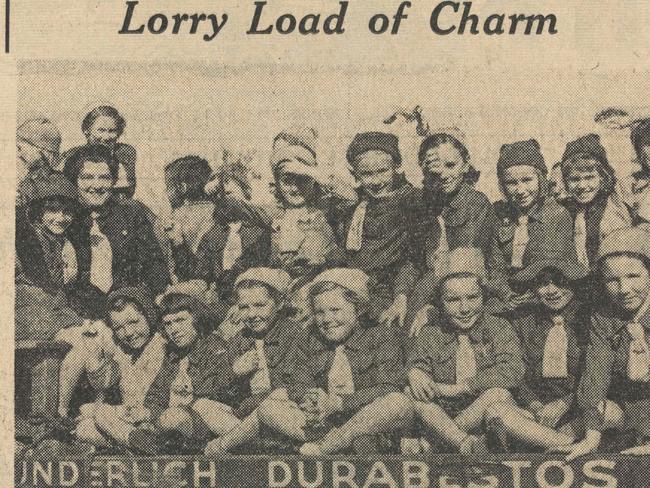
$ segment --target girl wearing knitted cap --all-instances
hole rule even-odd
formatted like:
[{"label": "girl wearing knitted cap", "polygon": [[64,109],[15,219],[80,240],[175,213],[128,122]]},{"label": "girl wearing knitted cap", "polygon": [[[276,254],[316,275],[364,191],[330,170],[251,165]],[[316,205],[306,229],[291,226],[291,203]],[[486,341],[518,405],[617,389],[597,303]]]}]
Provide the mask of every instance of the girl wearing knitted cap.
[{"label": "girl wearing knitted cap", "polygon": [[288,296],[290,285],[290,277],[284,270],[263,268],[250,268],[240,275],[235,282],[236,306],[244,328],[229,341],[229,355],[234,376],[233,391],[236,391],[237,403],[236,415],[243,420],[241,424],[223,436],[208,444],[205,453],[209,455],[228,452],[258,439],[260,434],[257,407],[275,390],[286,386],[295,366],[293,352],[296,343],[302,339],[304,333],[300,325],[288,317]]},{"label": "girl wearing knitted cap", "polygon": [[383,434],[390,434],[409,427],[412,421],[412,403],[402,394],[404,373],[400,342],[393,328],[373,326],[364,315],[369,302],[368,277],[360,270],[336,268],[326,271],[317,276],[310,285],[309,294],[314,323],[308,337],[298,343],[292,380],[286,390],[279,390],[261,404],[258,410],[259,421],[266,429],[283,435],[302,445],[299,452],[304,455],[324,455],[353,450],[360,454],[376,448],[375,441]]},{"label": "girl wearing knitted cap", "polygon": [[589,134],[568,143],[564,152],[561,165],[563,177],[568,197],[562,202],[571,214],[574,243],[580,262],[588,266],[593,265],[601,240],[614,230],[629,227],[631,223],[630,216],[619,195],[614,192],[616,181],[614,170],[609,164],[605,150],[596,134]]},{"label": "girl wearing knitted cap", "polygon": [[638,454],[650,454],[650,246],[650,230],[645,225],[633,228],[615,231],[603,241],[598,252],[597,269],[599,283],[603,290],[604,300],[599,309],[592,314],[585,368],[580,384],[578,398],[583,411],[586,434],[579,442],[557,449],[568,454],[568,460],[597,450],[600,444],[602,430],[613,428],[631,430],[635,435],[635,446],[623,453]]},{"label": "girl wearing knitted cap", "polygon": [[80,440],[102,447],[118,444],[128,447],[128,435],[138,426],[150,420],[149,413],[143,405],[145,396],[160,368],[164,357],[165,339],[156,331],[159,324],[158,312],[148,291],[141,288],[123,288],[110,294],[107,300],[107,323],[111,336],[103,341],[101,333],[74,341],[73,347],[62,363],[60,375],[60,414],[65,415],[74,388],[84,372],[97,396],[97,401],[82,406],[75,430],[76,437]]},{"label": "girl wearing knitted cap", "polygon": [[160,454],[169,450],[177,454],[179,449],[194,452],[202,451],[209,439],[215,435],[222,435],[238,425],[239,421],[232,412],[233,397],[230,388],[233,376],[228,357],[226,344],[217,334],[213,334],[205,307],[201,300],[187,290],[171,286],[159,300],[161,313],[162,331],[168,342],[164,361],[144,400],[144,406],[148,411],[150,420],[155,426],[154,430],[142,428],[130,432],[128,438],[130,447],[148,454]]},{"label": "girl wearing knitted cap", "polygon": [[583,369],[590,315],[589,297],[584,293],[585,279],[588,275],[588,268],[578,262],[571,248],[558,246],[537,249],[530,259],[530,264],[512,277],[513,288],[531,291],[538,303],[525,307],[511,320],[520,340],[526,366],[525,380],[517,392],[517,406],[510,404],[495,404],[488,413],[488,425],[497,435],[505,450],[517,450],[530,447],[543,450],[559,445],[572,443],[583,431],[576,398],[577,386]]},{"label": "girl wearing knitted cap", "polygon": [[[495,251],[491,261],[509,270],[509,274],[519,271],[528,264],[531,255],[535,253],[536,248],[547,247],[547,241],[559,242],[565,246],[568,251],[573,249],[573,239],[571,219],[567,211],[548,194],[547,169],[537,141],[532,139],[501,146],[497,168],[497,174],[500,188],[506,199],[495,204],[498,224],[493,238]],[[531,293],[517,294],[511,291],[506,301],[508,308],[514,309],[534,299]]]},{"label": "girl wearing knitted cap", "polygon": [[482,431],[484,417],[489,408],[497,402],[513,403],[509,390],[519,386],[523,378],[524,368],[519,341],[511,326],[505,319],[485,313],[484,306],[486,272],[482,254],[477,248],[458,248],[451,252],[446,260],[440,262],[437,271],[436,300],[438,307],[429,309],[429,326],[423,328],[412,344],[407,363],[410,394],[415,402],[415,414],[429,432],[459,451],[466,454],[485,451],[485,441],[477,435]]}]

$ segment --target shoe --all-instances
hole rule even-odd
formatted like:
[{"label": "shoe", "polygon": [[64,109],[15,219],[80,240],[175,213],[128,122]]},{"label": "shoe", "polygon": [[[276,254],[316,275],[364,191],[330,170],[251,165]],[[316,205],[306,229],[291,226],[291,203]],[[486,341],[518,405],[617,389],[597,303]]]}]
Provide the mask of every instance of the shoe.
[{"label": "shoe", "polygon": [[498,417],[496,417],[489,420],[486,425],[486,429],[488,437],[488,443],[494,452],[499,453],[507,453],[511,452],[510,438],[502,419]]},{"label": "shoe", "polygon": [[141,429],[136,429],[129,434],[128,441],[129,446],[135,451],[140,454],[151,455],[153,456],[162,454],[164,450],[164,441],[159,434],[151,430]]},{"label": "shoe", "polygon": [[461,444],[459,448],[459,452],[464,455],[476,455],[486,454],[490,453],[485,440],[485,436],[480,436],[468,435]]},{"label": "shoe", "polygon": [[208,442],[204,451],[204,455],[214,457],[220,457],[228,454],[227,450],[223,446],[220,438],[216,438]]},{"label": "shoe", "polygon": [[323,452],[321,446],[318,444],[309,442],[302,445],[299,450],[299,454],[303,456],[310,457],[318,457],[323,456]]}]

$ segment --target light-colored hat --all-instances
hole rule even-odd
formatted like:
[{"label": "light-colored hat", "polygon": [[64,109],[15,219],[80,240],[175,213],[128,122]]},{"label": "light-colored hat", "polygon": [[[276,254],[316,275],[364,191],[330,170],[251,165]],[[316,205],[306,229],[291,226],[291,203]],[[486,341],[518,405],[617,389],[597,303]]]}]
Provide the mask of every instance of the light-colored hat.
[{"label": "light-colored hat", "polygon": [[295,161],[311,167],[315,167],[317,163],[314,153],[304,146],[298,145],[285,145],[283,144],[275,148],[271,156],[271,167],[274,172],[279,168],[281,164],[291,161]]},{"label": "light-colored hat", "polygon": [[477,248],[459,247],[441,256],[437,261],[434,273],[435,279],[436,287],[440,285],[447,277],[462,273],[468,273],[476,276],[483,281],[487,281],[487,273],[484,256],[481,250]]},{"label": "light-colored hat", "polygon": [[316,148],[318,133],[315,128],[301,125],[293,125],[279,132],[274,139],[273,148],[274,150],[284,146],[301,146],[316,154]]},{"label": "light-colored hat", "polygon": [[650,259],[650,225],[639,225],[639,226],[617,230],[608,235],[602,242],[598,251],[598,261],[610,255],[622,253],[631,253],[640,255]]},{"label": "light-colored hat", "polygon": [[195,279],[168,285],[165,291],[156,297],[156,302],[159,306],[166,296],[175,295],[186,295],[195,298],[205,304],[207,301],[207,293],[209,290],[208,284],[203,280]]},{"label": "light-colored hat", "polygon": [[35,147],[59,155],[61,140],[61,135],[59,130],[50,120],[43,118],[36,118],[25,122],[17,128],[17,137],[27,143]]},{"label": "light-colored hat", "polygon": [[360,269],[342,268],[335,268],[324,271],[315,277],[309,286],[310,292],[315,285],[326,282],[333,283],[354,293],[361,299],[366,302],[370,300],[368,285],[369,278],[367,274]]},{"label": "light-colored hat", "polygon": [[256,268],[251,268],[239,275],[235,281],[235,287],[245,281],[253,281],[262,283],[268,286],[286,296],[290,290],[291,279],[286,271],[279,269],[264,267],[258,267]]}]

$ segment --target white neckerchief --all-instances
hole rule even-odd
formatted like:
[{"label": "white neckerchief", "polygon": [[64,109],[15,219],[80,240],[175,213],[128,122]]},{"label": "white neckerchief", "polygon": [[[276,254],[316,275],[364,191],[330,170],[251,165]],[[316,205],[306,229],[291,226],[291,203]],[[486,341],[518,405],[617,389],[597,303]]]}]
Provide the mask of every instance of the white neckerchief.
[{"label": "white neckerchief", "polygon": [[511,265],[514,268],[519,268],[523,267],[523,257],[529,240],[528,229],[528,215],[523,215],[518,218],[517,227],[516,225],[513,241],[513,247]]},{"label": "white neckerchief", "polygon": [[574,240],[578,261],[585,266],[589,268],[589,261],[586,248],[587,238],[587,234],[585,210],[579,210],[575,216],[574,229]]},{"label": "white neckerchief", "polygon": [[91,262],[90,279],[91,283],[105,293],[109,291],[113,284],[112,269],[113,259],[111,246],[107,236],[102,233],[97,221],[99,214],[92,211],[91,216],[93,222],[90,230],[91,252]]},{"label": "white neckerchief", "polygon": [[78,265],[77,261],[76,252],[73,246],[68,239],[65,239],[62,249],[63,275],[64,284],[67,284],[73,281],[77,277],[78,269]]},{"label": "white neckerchief", "polygon": [[240,232],[241,228],[241,222],[229,223],[229,231],[223,253],[222,266],[222,270],[232,270],[236,262],[242,256],[242,241]]},{"label": "white neckerchief", "polygon": [[457,334],[458,346],[456,350],[456,384],[461,384],[465,382],[476,375],[477,371],[477,365],[475,353],[467,334]]},{"label": "white neckerchief", "polygon": [[545,378],[566,378],[568,375],[567,363],[568,345],[568,338],[564,318],[560,315],[552,317],[553,326],[549,331],[546,340],[543,353],[542,364],[542,376]]},{"label": "white neckerchief", "polygon": [[626,328],[631,337],[628,354],[628,367],[627,365],[628,378],[633,381],[648,381],[650,374],[650,348],[645,337],[645,330],[639,321],[647,311],[650,306],[650,294],[649,294],[631,322],[627,324]]},{"label": "white neckerchief", "polygon": [[185,356],[179,363],[179,368],[176,376],[171,383],[169,405],[170,407],[189,406],[193,400],[193,386],[188,372],[189,364],[189,356]]},{"label": "white neckerchief", "polygon": [[356,207],[352,216],[346,240],[346,249],[349,251],[358,251],[361,249],[363,238],[363,230],[368,201],[363,198]]},{"label": "white neckerchief", "polygon": [[355,393],[353,375],[350,363],[345,351],[345,345],[340,345],[336,347],[333,361],[328,376],[328,393],[338,395],[345,395]]},{"label": "white neckerchief", "polygon": [[252,394],[256,394],[268,391],[271,389],[271,384],[267,361],[264,349],[264,343],[263,339],[255,339],[255,347],[258,358],[258,369],[253,375],[250,380],[250,386]]}]

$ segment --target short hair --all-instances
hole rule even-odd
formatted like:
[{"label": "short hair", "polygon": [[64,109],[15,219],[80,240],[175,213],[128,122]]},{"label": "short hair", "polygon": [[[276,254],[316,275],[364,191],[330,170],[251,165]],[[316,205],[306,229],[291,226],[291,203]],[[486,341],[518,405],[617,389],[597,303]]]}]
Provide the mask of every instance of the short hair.
[{"label": "short hair", "polygon": [[126,126],[126,121],[118,111],[117,109],[111,106],[105,106],[99,106],[89,112],[84,118],[81,125],[82,132],[85,134],[89,132],[93,124],[99,117],[104,116],[113,118],[116,122],[118,134],[118,137],[121,136]]},{"label": "short hair", "polygon": [[[174,293],[163,296],[159,306],[161,319],[168,315],[186,311],[191,314],[194,320],[194,326],[200,336],[206,335],[212,332],[208,312],[204,304],[196,298],[188,295],[178,293]],[[164,333],[164,324],[161,320],[161,326]]]},{"label": "short hair", "polygon": [[[530,167],[534,169],[537,176],[539,189],[538,190],[538,197],[536,201],[540,201],[549,195],[550,191],[550,184],[547,175],[543,173],[540,169],[530,166]],[[501,193],[505,200],[505,201],[509,202],[509,198],[505,190],[505,187],[503,183],[502,178],[498,178],[498,186]]]},{"label": "short hair", "polygon": [[456,273],[453,273],[446,276],[441,279],[435,288],[434,298],[434,302],[438,304],[442,304],[442,292],[445,285],[452,279],[475,278],[478,286],[482,294],[483,300],[485,300],[487,293],[487,285],[481,277],[473,273],[469,272],[460,272]]},{"label": "short hair", "polygon": [[196,155],[188,155],[175,160],[168,164],[165,168],[165,172],[172,182],[185,184],[187,188],[183,197],[193,199],[202,199],[205,195],[204,188],[209,181],[212,173],[211,168],[207,160]]},{"label": "short hair", "polygon": [[315,297],[324,293],[338,289],[340,289],[345,300],[355,305],[358,314],[366,314],[368,311],[369,303],[358,295],[358,294],[338,284],[328,281],[325,281],[314,284],[309,290],[309,299],[312,310]]},{"label": "short hair", "polygon": [[54,212],[61,211],[72,214],[73,218],[75,217],[79,209],[77,201],[63,196],[59,196],[37,200],[30,202],[28,210],[28,217],[31,222],[39,222],[46,211],[50,211]]},{"label": "short hair", "polygon": [[602,183],[601,192],[609,196],[614,190],[616,182],[616,178],[613,170],[609,164],[592,155],[584,153],[578,153],[564,161],[561,167],[562,175],[565,185],[572,171],[591,171],[596,170],[601,177]]},{"label": "short hair", "polygon": [[76,186],[77,180],[85,162],[102,162],[107,164],[113,181],[116,181],[118,177],[119,165],[109,148],[99,145],[89,145],[81,147],[74,151],[65,161],[63,171],[64,176]]},{"label": "short hair", "polygon": [[278,305],[282,307],[286,304],[287,298],[284,294],[265,283],[255,280],[243,280],[237,284],[235,289],[235,293],[242,289],[262,288],[266,290],[268,294],[274,301]]},{"label": "short hair", "polygon": [[445,133],[436,133],[428,136],[421,142],[418,154],[418,160],[421,167],[428,151],[447,143],[451,144],[459,153],[464,163],[468,165],[468,169],[464,177],[464,181],[470,185],[474,185],[478,182],[481,173],[471,164],[470,154],[467,148],[462,142],[452,135]]},{"label": "short hair", "polygon": [[127,298],[121,296],[112,300],[108,300],[107,307],[108,316],[107,317],[110,323],[110,312],[121,312],[125,310],[128,306],[131,306],[144,316],[151,331],[153,324],[151,324],[146,312],[143,308],[142,305],[135,300],[131,300]]}]

